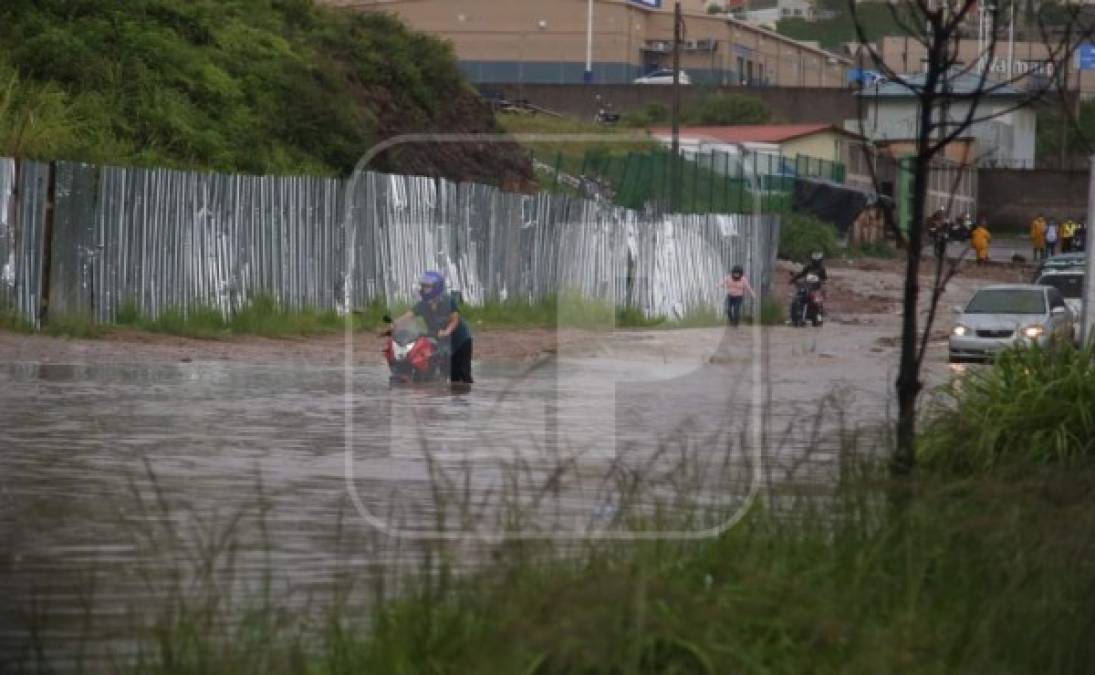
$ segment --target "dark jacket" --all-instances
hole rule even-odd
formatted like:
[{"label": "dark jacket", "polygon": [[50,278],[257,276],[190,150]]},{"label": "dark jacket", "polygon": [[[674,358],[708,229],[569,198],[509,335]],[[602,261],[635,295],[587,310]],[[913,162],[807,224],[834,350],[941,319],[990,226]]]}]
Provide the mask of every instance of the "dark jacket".
[{"label": "dark jacket", "polygon": [[792,281],[797,281],[803,278],[808,274],[813,273],[817,275],[822,282],[827,281],[827,273],[823,261],[816,261],[811,259],[797,274],[792,277]]}]

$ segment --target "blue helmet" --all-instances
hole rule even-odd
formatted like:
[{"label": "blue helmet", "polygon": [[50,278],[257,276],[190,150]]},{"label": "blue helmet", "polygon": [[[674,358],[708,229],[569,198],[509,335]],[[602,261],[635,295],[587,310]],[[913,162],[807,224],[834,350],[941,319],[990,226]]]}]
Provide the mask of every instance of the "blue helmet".
[{"label": "blue helmet", "polygon": [[441,273],[434,271],[427,271],[421,276],[419,294],[422,299],[427,301],[436,298],[444,292],[445,288],[445,279]]}]

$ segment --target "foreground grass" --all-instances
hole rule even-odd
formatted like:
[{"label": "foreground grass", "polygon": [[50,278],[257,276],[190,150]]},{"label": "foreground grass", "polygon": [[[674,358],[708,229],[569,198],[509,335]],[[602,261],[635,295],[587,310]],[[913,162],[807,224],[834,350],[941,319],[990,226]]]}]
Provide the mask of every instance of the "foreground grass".
[{"label": "foreground grass", "polygon": [[331,672],[626,673],[859,672],[1081,672],[1095,660],[1095,644],[1089,638],[1095,595],[1090,529],[1095,523],[1095,507],[1082,497],[1055,504],[1044,492],[1067,485],[1074,496],[1095,485],[1090,471],[1081,478],[1046,475],[1020,486],[984,482],[931,487],[924,485],[905,512],[891,517],[868,505],[883,494],[859,487],[842,495],[853,502],[828,513],[803,510],[790,522],[760,512],[722,537],[700,544],[661,543],[599,550],[578,561],[547,564],[517,558],[475,577],[445,596],[421,592],[382,609],[371,632],[340,647],[345,657]]},{"label": "foreground grass", "polygon": [[[1095,344],[1083,350],[1064,346],[1050,350],[1031,348],[1007,352],[1000,357],[991,369],[975,370],[940,393],[933,423],[922,436],[919,451],[919,461],[932,471],[963,476],[999,473],[1021,475],[1032,467],[1051,465],[1065,467],[1086,462],[1095,456],[1095,348]],[[954,452],[955,443],[961,441],[962,452]]]},{"label": "foreground grass", "polygon": [[[1095,602],[1095,506],[1088,497],[1095,488],[1095,465],[1067,473],[1048,469],[1032,472],[1019,483],[991,479],[887,485],[873,469],[842,484],[832,501],[801,500],[779,515],[760,507],[722,536],[701,542],[668,541],[611,545],[589,542],[563,557],[548,547],[515,543],[496,548],[483,571],[455,579],[449,562],[458,554],[437,544],[397,598],[376,599],[368,611],[350,604],[337,604],[319,625],[303,627],[277,596],[255,603],[256,610],[233,622],[216,599],[181,605],[163,618],[134,672],[152,674],[214,672],[324,673],[502,673],[609,675],[628,673],[812,673],[947,672],[1081,673],[1095,661],[1095,641],[1090,640]],[[897,488],[906,494],[903,508],[892,511],[886,498]]]}]

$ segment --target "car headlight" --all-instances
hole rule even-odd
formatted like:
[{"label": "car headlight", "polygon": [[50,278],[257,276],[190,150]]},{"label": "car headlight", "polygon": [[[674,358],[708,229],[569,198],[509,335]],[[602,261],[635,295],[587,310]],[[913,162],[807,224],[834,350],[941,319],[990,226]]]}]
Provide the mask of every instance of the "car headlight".
[{"label": "car headlight", "polygon": [[1021,332],[1025,337],[1033,339],[1042,336],[1044,333],[1044,328],[1039,325],[1024,327]]},{"label": "car headlight", "polygon": [[969,329],[962,325],[956,325],[953,330],[953,335],[961,337],[966,335],[969,331]]}]

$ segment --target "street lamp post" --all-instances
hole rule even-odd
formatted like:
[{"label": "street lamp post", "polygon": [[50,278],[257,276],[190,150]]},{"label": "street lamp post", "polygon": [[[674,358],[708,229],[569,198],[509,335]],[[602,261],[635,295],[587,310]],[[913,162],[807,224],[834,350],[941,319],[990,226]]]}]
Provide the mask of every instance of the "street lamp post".
[{"label": "street lamp post", "polygon": [[587,20],[586,43],[586,59],[584,75],[583,79],[585,84],[591,84],[593,80],[592,53],[593,43],[593,0],[587,0]]}]

